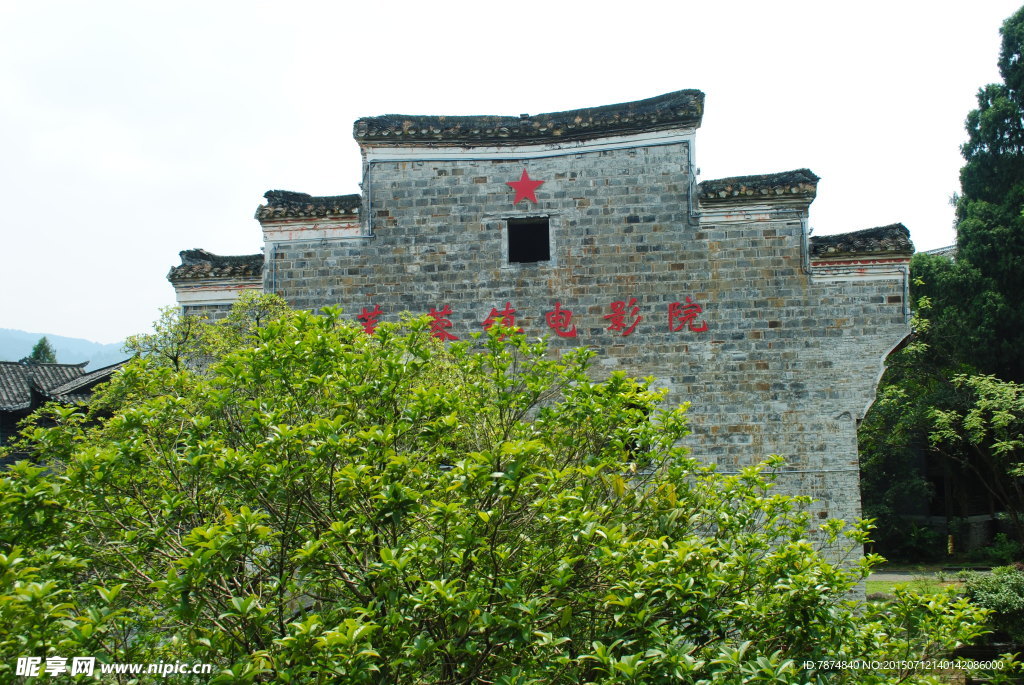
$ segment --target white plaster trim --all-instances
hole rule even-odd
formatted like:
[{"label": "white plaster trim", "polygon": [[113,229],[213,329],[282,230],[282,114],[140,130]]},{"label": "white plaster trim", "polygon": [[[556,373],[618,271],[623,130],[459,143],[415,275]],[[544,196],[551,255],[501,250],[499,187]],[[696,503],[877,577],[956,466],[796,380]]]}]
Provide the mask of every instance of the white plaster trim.
[{"label": "white plaster trim", "polygon": [[890,264],[862,265],[854,267],[832,267],[812,266],[810,275],[812,283],[886,280],[896,280],[903,281],[905,277],[905,264]]},{"label": "white plaster trim", "polygon": [[362,225],[359,219],[340,221],[314,221],[262,224],[264,242],[273,243],[297,240],[317,240],[341,238],[363,237]]},{"label": "white plaster trim", "polygon": [[854,268],[863,266],[872,267],[876,267],[880,265],[895,265],[893,264],[905,265],[910,263],[910,257],[898,256],[896,257],[848,257],[832,259],[812,258],[811,263],[811,267],[824,269],[835,268]]},{"label": "white plaster trim", "polygon": [[585,140],[575,140],[553,143],[505,146],[482,146],[442,147],[425,144],[394,147],[377,147],[372,143],[364,143],[362,152],[365,162],[412,161],[501,160],[515,160],[554,157],[611,150],[684,143],[692,143],[695,136],[695,128],[668,131],[644,133]]},{"label": "white plaster trim", "polygon": [[801,216],[806,216],[810,201],[806,199],[800,200],[781,196],[771,204],[746,205],[742,209],[734,207],[710,209],[700,206],[700,221],[701,225],[767,222],[782,220],[791,220],[795,214]]},{"label": "white plaster trim", "polygon": [[262,281],[249,282],[231,285],[225,284],[188,287],[179,286],[175,288],[177,302],[181,305],[195,305],[228,304],[232,303],[239,298],[244,291],[251,290],[262,290]]}]

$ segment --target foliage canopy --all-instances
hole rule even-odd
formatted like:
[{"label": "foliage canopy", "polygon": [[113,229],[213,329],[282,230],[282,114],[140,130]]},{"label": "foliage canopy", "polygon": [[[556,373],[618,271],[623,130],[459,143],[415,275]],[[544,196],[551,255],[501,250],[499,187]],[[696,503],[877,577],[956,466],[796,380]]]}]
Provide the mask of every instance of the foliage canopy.
[{"label": "foliage canopy", "polygon": [[991,573],[972,572],[964,574],[965,593],[977,604],[993,611],[991,619],[995,629],[1003,633],[1002,638],[1012,640],[1018,644],[1024,642],[1024,569],[1013,566],[1003,566],[992,569]]},{"label": "foliage canopy", "polygon": [[[0,670],[12,668],[15,656],[80,653],[118,662],[199,661],[217,664],[217,682],[471,683],[892,682],[893,671],[817,672],[803,661],[932,656],[977,636],[983,612],[948,595],[926,599],[905,591],[889,606],[863,605],[849,599],[871,560],[842,567],[815,550],[863,544],[866,526],[824,521],[813,544],[806,500],[772,493],[771,479],[755,467],[727,477],[695,462],[678,444],[686,432],[684,408],[660,409],[663,392],[619,374],[595,384],[588,375],[589,350],[556,356],[510,330],[447,347],[432,338],[423,320],[382,326],[370,337],[329,310],[322,317],[300,312],[247,328],[245,343],[203,369],[158,354],[135,360],[113,380],[91,413],[57,406],[26,437],[51,471],[22,462],[0,479]],[[908,682],[927,682],[925,675],[907,671]],[[223,331],[201,324],[214,338]]]},{"label": "foliage canopy", "polygon": [[[900,514],[944,515],[953,534],[956,519],[983,512],[1006,512],[1013,524],[1013,536],[1024,543],[1024,479],[1020,471],[1021,414],[1016,397],[1024,378],[1024,230],[1024,7],[1003,23],[999,69],[1004,82],[983,87],[978,94],[978,107],[966,117],[968,140],[961,149],[966,162],[961,171],[962,194],[956,199],[957,239],[955,259],[927,254],[916,254],[911,265],[911,297],[917,308],[914,342],[892,357],[875,403],[859,430],[864,483],[862,490],[865,514],[878,518],[883,553],[919,558],[942,552],[944,546],[907,522]],[[921,503],[916,511],[908,508],[910,502]]]},{"label": "foliage canopy", "polygon": [[978,108],[968,115],[966,125],[968,140],[961,149],[966,162],[961,171],[961,193],[957,201],[957,251],[955,261],[924,255],[915,261],[915,276],[923,281],[918,293],[931,299],[934,323],[947,331],[944,342],[954,357],[967,361],[981,372],[1019,383],[1024,382],[1024,310],[1019,306],[1024,292],[1024,105],[1024,7],[1003,23],[999,68],[1003,83],[987,85],[978,92]]}]

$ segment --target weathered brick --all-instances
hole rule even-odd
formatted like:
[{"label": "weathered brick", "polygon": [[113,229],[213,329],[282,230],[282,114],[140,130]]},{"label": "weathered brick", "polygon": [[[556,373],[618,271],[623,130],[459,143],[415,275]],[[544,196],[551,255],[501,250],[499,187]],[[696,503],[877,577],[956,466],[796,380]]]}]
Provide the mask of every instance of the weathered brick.
[{"label": "weathered brick", "polygon": [[[809,494],[821,500],[814,511],[847,518],[860,515],[855,429],[872,399],[885,355],[909,333],[903,299],[906,275],[892,264],[910,253],[846,268],[839,252],[811,259],[805,219],[816,189],[816,177],[806,171],[707,182],[691,197],[691,143],[700,116],[674,127],[649,123],[663,138],[653,145],[641,128],[532,142],[476,140],[471,126],[453,140],[410,140],[372,136],[386,118],[357,121],[372,196],[360,198],[360,214],[332,220],[360,222],[358,235],[326,237],[313,248],[281,234],[274,206],[258,213],[266,235],[264,284],[301,309],[339,303],[353,316],[364,307],[381,306],[385,321],[451,304],[452,333],[464,339],[479,330],[491,310],[510,302],[528,336],[547,335],[556,351],[585,344],[601,351],[596,376],[620,369],[636,376],[655,375],[673,403],[691,401],[692,451],[726,470],[737,469],[776,453],[788,458],[791,471],[779,477],[784,490]],[[549,222],[550,260],[537,263],[509,264],[509,220],[546,216]],[[556,304],[572,312],[576,338],[558,337],[545,320]],[[524,171],[536,182],[536,203],[520,198],[507,183],[519,181]],[[623,303],[625,326],[642,317],[627,338],[611,318],[616,303]],[[378,154],[401,148],[408,160],[380,162]],[[599,149],[604,136],[615,136],[617,149]],[[445,156],[445,144],[458,145],[462,154]]]}]

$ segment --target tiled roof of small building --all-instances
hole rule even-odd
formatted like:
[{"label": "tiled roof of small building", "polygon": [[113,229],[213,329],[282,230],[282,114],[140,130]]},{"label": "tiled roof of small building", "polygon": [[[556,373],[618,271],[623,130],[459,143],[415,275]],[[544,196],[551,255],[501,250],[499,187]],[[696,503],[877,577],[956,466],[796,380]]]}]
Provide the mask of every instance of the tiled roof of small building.
[{"label": "tiled roof of small building", "polygon": [[923,251],[924,253],[944,257],[955,261],[957,254],[957,244],[947,246]]},{"label": "tiled roof of small building", "polygon": [[258,220],[311,217],[318,218],[341,216],[350,216],[358,214],[361,202],[361,195],[357,194],[330,196],[312,196],[306,193],[278,190],[269,190],[264,195],[268,202],[258,207],[255,216]]},{"label": "tiled roof of small building", "polygon": [[805,168],[778,173],[732,177],[701,182],[698,186],[698,196],[701,203],[725,202],[750,199],[755,200],[783,196],[813,199],[816,194],[816,187],[819,177],[809,170]]},{"label": "tiled roof of small building", "polygon": [[425,143],[436,145],[507,145],[544,143],[699,126],[703,115],[704,95],[700,90],[681,90],[642,100],[597,107],[534,115],[506,116],[440,116],[392,114],[358,119],[354,125],[353,137],[363,145],[395,145]]},{"label": "tiled roof of small building", "polygon": [[812,256],[819,257],[846,255],[875,254],[890,253],[910,256],[915,251],[907,228],[900,223],[847,233],[810,237],[810,251]]},{"label": "tiled roof of small building", "polygon": [[262,274],[264,259],[263,254],[258,254],[235,256],[223,256],[213,254],[201,249],[179,251],[182,264],[171,268],[167,277],[171,282],[193,279],[216,278],[259,278]]},{"label": "tiled roof of small building", "polygon": [[48,390],[44,394],[51,399],[68,403],[79,403],[87,401],[91,395],[93,387],[100,383],[108,381],[114,373],[126,364],[128,359],[120,362],[88,372]]},{"label": "tiled roof of small building", "polygon": [[85,375],[84,368],[88,362],[77,364],[41,364],[14,362],[0,362],[0,411],[15,411],[32,407],[32,394],[33,390],[46,396],[54,388]]}]

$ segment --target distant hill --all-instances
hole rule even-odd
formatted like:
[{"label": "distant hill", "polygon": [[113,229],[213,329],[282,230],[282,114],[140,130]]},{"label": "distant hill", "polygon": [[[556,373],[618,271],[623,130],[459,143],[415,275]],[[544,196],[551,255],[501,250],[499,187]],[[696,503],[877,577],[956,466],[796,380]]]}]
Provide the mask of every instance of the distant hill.
[{"label": "distant hill", "polygon": [[29,355],[33,347],[41,337],[45,336],[55,350],[58,363],[78,363],[89,360],[88,369],[97,369],[126,359],[129,355],[122,352],[123,342],[103,344],[83,339],[62,336],[46,333],[33,333],[17,330],[0,328],[0,360],[17,361]]}]

